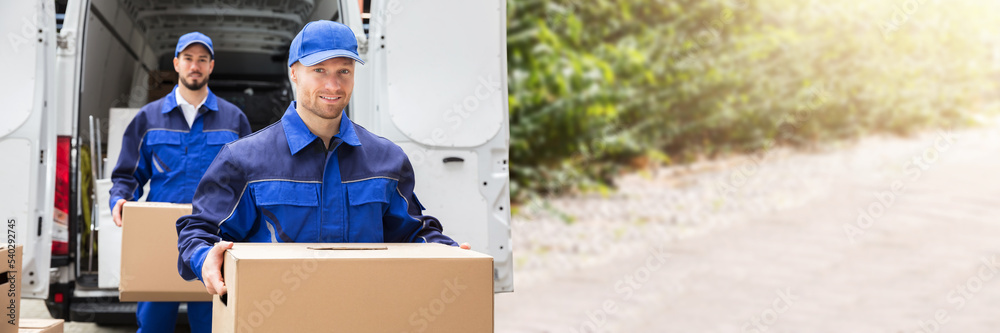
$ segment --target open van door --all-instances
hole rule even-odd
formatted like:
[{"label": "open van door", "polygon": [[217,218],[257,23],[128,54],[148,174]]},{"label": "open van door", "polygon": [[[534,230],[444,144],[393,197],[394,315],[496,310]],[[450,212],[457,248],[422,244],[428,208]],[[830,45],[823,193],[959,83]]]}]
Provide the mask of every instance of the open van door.
[{"label": "open van door", "polygon": [[494,292],[513,291],[508,160],[509,135],[506,51],[506,6],[503,0],[472,1],[464,0],[373,0],[365,58],[368,62],[358,70],[351,107],[353,120],[400,145],[408,155],[416,173],[416,192],[427,214],[441,219],[446,234],[458,241],[471,243],[472,249],[494,256]]},{"label": "open van door", "polygon": [[0,217],[4,219],[7,237],[3,244],[24,244],[22,268],[22,298],[46,298],[48,292],[55,181],[55,118],[52,113],[53,103],[50,98],[54,72],[55,46],[55,13],[53,0],[36,1],[3,1],[0,7],[5,19],[0,20],[0,63],[4,64],[4,80],[0,81],[0,100],[4,101],[3,119],[0,124]]}]

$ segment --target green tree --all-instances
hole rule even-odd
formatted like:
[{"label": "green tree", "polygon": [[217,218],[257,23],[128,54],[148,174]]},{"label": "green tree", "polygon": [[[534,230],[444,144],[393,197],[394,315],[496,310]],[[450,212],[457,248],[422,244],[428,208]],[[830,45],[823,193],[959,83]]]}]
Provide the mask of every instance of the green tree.
[{"label": "green tree", "polygon": [[882,132],[903,134],[930,127],[966,124],[978,111],[994,109],[995,89],[992,79],[998,71],[993,49],[1000,44],[992,15],[1000,6],[970,0],[944,3],[922,1],[915,7],[893,1],[833,4],[811,0],[729,1],[601,0],[510,0],[508,6],[508,54],[513,192],[516,199],[533,194],[609,185],[612,177],[638,158],[670,164],[723,153],[752,151],[773,144],[798,145]]}]

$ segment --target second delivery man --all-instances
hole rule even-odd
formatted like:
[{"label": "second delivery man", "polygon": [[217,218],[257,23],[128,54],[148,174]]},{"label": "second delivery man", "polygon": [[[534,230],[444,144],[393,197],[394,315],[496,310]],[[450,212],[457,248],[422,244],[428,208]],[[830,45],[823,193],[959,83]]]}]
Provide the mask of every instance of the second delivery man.
[{"label": "second delivery man", "polygon": [[[207,82],[214,67],[214,53],[211,39],[203,34],[194,32],[180,36],[173,61],[180,83],[166,96],[144,106],[126,128],[122,141],[122,150],[112,176],[113,185],[110,191],[110,204],[116,225],[122,226],[121,213],[123,203],[141,198],[145,182],[151,183],[147,201],[178,203],[191,203],[198,182],[223,145],[250,133],[250,126],[246,117],[238,107],[214,95],[208,87]],[[137,311],[138,333],[173,332],[176,325],[179,302],[139,302]],[[211,332],[212,302],[189,302],[188,317],[192,333]]]}]

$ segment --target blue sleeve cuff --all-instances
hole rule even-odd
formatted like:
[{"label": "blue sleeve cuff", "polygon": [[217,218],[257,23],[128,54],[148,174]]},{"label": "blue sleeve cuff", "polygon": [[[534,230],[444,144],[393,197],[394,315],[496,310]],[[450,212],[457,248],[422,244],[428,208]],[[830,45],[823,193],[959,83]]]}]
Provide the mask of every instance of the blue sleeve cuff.
[{"label": "blue sleeve cuff", "polygon": [[422,233],[414,238],[413,242],[418,243],[438,243],[453,246],[460,246],[456,241],[436,230],[429,230]]},{"label": "blue sleeve cuff", "polygon": [[124,198],[120,196],[112,196],[110,200],[110,209],[112,213],[114,208],[114,207],[117,201]]},{"label": "blue sleeve cuff", "polygon": [[192,270],[196,276],[198,280],[203,282],[202,275],[202,269],[206,258],[208,254],[212,247],[210,244],[206,246],[202,246],[195,250],[189,260],[189,266]]}]

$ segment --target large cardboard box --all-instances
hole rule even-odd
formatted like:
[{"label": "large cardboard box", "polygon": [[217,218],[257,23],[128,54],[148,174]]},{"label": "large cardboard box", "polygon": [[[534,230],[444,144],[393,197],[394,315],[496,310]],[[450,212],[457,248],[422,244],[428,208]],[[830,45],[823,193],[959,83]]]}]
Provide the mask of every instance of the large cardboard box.
[{"label": "large cardboard box", "polygon": [[149,202],[126,202],[123,209],[123,228],[122,233],[120,297],[121,301],[171,301],[176,302],[211,301],[212,297],[200,281],[185,281],[176,270],[178,260],[176,222],[178,218],[191,213],[191,205]]},{"label": "large cardboard box", "polygon": [[373,244],[237,243],[224,255],[223,274],[229,292],[223,297],[215,297],[213,308],[213,332],[487,332],[493,332],[493,260],[489,255],[439,244]]},{"label": "large cardboard box", "polygon": [[62,333],[64,320],[60,319],[23,319],[20,328],[18,332],[23,333]]},{"label": "large cardboard box", "polygon": [[21,262],[23,249],[23,245],[11,245],[6,246],[4,262],[6,262],[0,269],[0,286],[2,286],[4,300],[2,306],[4,309],[3,323],[0,323],[0,333],[18,332],[18,327],[20,314],[21,286]]}]

